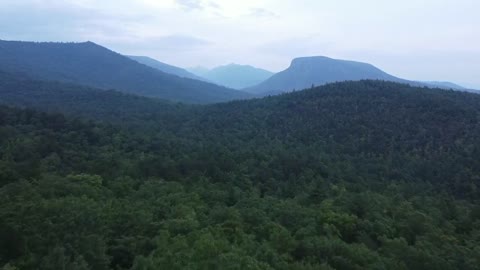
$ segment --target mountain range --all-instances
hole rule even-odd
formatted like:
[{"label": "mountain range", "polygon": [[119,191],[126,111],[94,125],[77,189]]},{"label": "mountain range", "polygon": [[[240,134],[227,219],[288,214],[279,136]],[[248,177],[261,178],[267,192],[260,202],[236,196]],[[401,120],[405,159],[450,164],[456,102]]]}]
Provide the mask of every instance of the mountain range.
[{"label": "mountain range", "polygon": [[360,62],[334,59],[323,56],[316,56],[314,57],[303,57],[294,59],[286,70],[279,72],[257,85],[243,89],[244,90],[258,95],[275,94],[296,90],[300,90],[329,83],[345,81],[355,81],[369,79],[396,82],[409,84],[415,86],[421,86],[436,87],[448,89],[464,90],[464,88],[455,84],[446,82],[418,82],[399,78],[389,74],[370,64]]},{"label": "mountain range", "polygon": [[184,69],[158,61],[158,60],[145,56],[126,56],[129,58],[147,66],[157,69],[163,72],[185,78],[188,78],[196,80],[205,81],[205,79],[190,72]]},{"label": "mountain range", "polygon": [[273,75],[274,73],[266,70],[247,65],[232,64],[217,67],[210,70],[206,68],[198,67],[189,69],[190,72],[194,73],[198,76],[202,77],[207,80],[215,83],[221,85],[231,88],[236,89],[240,89],[250,87],[258,84],[264,81]]},{"label": "mountain range", "polygon": [[105,89],[114,89],[125,92],[139,95],[189,103],[212,103],[247,98],[251,96],[246,93],[202,81],[175,76],[147,66],[96,44],[92,42],[76,43],[53,43],[47,42],[43,43],[10,41],[0,41],[0,70],[11,73],[19,73],[34,79],[58,81],[72,83]]},{"label": "mountain range", "polygon": [[290,66],[285,70],[280,72],[263,82],[255,86],[245,89],[250,92],[257,94],[272,94],[308,88],[312,86],[321,85],[333,82],[344,81],[352,81],[366,79],[372,79],[398,82],[402,80],[386,73],[370,64],[352,61],[338,60],[321,56],[316,57],[307,57],[297,58],[292,61]]},{"label": "mountain range", "polygon": [[449,82],[417,82],[399,78],[385,72],[370,64],[352,61],[338,60],[322,56],[296,58],[286,70],[276,73],[246,65],[232,64],[218,67],[210,70],[199,67],[187,70],[167,64],[146,56],[124,56],[91,42],[78,43],[26,42],[0,40],[0,70],[12,74],[20,74],[35,80],[46,80],[70,83],[101,89],[113,89],[133,94],[186,103],[215,103],[266,95],[272,95],[295,90],[300,90],[339,81],[353,81],[365,79],[381,80],[404,83],[416,86],[424,86],[475,92]]},{"label": "mountain range", "polygon": [[[274,270],[350,269],[435,270],[478,269],[480,259],[480,95],[456,91],[424,87],[428,83],[407,81],[390,75],[369,64],[318,57],[296,59],[288,70],[265,80],[253,95],[184,77],[179,69],[149,61],[146,65],[92,43],[44,43],[0,42],[0,268],[30,270],[70,269],[74,270],[219,269]],[[269,96],[294,89],[301,91]],[[185,103],[220,103],[214,104],[180,104]]]},{"label": "mountain range", "polygon": [[204,77],[210,70],[209,68],[202,66],[193,66],[195,67],[190,67],[186,68],[186,70],[196,75],[197,76]]},{"label": "mountain range", "polygon": [[468,91],[469,89],[459,85],[451,82],[439,81],[425,81],[427,82],[422,82],[429,86],[442,88],[447,89],[463,90]]}]

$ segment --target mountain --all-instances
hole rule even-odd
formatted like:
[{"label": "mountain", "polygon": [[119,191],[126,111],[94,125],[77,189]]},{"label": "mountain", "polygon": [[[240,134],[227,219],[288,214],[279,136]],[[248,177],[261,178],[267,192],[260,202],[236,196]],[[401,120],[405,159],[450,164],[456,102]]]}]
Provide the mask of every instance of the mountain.
[{"label": "mountain", "polygon": [[272,76],[271,78],[252,87],[246,88],[245,91],[257,94],[272,94],[309,88],[313,85],[317,86],[333,82],[346,81],[352,81],[366,79],[381,80],[397,82],[406,82],[406,81],[388,74],[370,64],[358,62],[334,59],[322,56],[308,57],[297,58],[293,60],[289,68]]},{"label": "mountain", "polygon": [[269,71],[262,69],[256,68],[248,65],[228,64],[230,65],[220,66],[215,68],[204,73],[201,76],[206,79],[217,84],[236,89],[240,89],[252,86],[257,84],[267,79],[273,75],[273,73]]},{"label": "mountain", "polygon": [[458,85],[448,82],[419,82],[402,79],[391,75],[368,63],[334,59],[322,56],[308,57],[297,58],[293,60],[289,68],[272,76],[272,77],[261,83],[252,87],[246,88],[243,90],[257,94],[275,94],[309,88],[313,85],[316,86],[334,82],[365,80],[363,79],[379,80],[406,83],[415,86],[424,86],[436,88],[451,89],[466,91],[468,90]]},{"label": "mountain", "polygon": [[205,79],[192,73],[191,73],[184,69],[164,63],[161,62],[152,58],[145,56],[127,56],[127,57],[140,63],[159,70],[166,73],[178,76],[180,77],[193,79],[198,80],[205,80]]},{"label": "mountain", "polygon": [[195,75],[203,78],[205,74],[207,74],[209,71],[209,69],[205,67],[201,66],[198,66],[194,67],[186,68],[186,70]]},{"label": "mountain", "polygon": [[428,82],[422,82],[433,87],[437,87],[447,89],[463,90],[467,90],[468,89],[464,87],[454,83],[450,82],[430,81],[426,81]]},{"label": "mountain", "polygon": [[46,80],[53,80],[78,84],[105,89],[116,89],[124,92],[188,103],[211,103],[228,101],[234,99],[249,98],[248,94],[201,81],[184,78],[168,74],[144,65],[96,44],[91,42],[79,43],[44,43],[9,41],[0,41],[0,69],[7,72],[24,74],[35,79]]},{"label": "mountain", "polygon": [[[380,81],[358,81],[337,83],[279,96],[200,106],[177,104],[171,115],[154,115],[139,113],[147,109],[148,97],[126,109],[122,123],[86,121],[69,114],[46,113],[30,108],[0,107],[0,264],[5,269],[40,270],[47,269],[268,269],[395,269],[432,270],[477,269],[480,264],[480,188],[480,95],[419,87]],[[50,81],[45,84],[19,78],[3,88],[19,92],[41,88],[40,94],[54,96],[58,89],[50,95]],[[78,91],[71,85],[56,102],[81,103],[94,105],[96,97],[77,93],[69,97],[68,91]],[[122,99],[118,92],[90,90],[112,96],[114,104]],[[132,130],[130,122],[143,123]],[[61,110],[69,110],[68,106],[58,105]],[[161,118],[158,123],[149,121],[153,118]],[[30,97],[26,92],[21,98],[25,100]]]}]

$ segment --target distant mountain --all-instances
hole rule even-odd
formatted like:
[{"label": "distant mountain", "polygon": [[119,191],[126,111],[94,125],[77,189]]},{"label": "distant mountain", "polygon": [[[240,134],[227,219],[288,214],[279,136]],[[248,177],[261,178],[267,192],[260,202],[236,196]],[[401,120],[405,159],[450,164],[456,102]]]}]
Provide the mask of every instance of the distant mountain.
[{"label": "distant mountain", "polygon": [[365,63],[350,61],[333,59],[321,56],[316,57],[309,57],[297,58],[293,60],[289,68],[274,75],[265,81],[255,86],[244,89],[246,91],[257,94],[271,93],[272,94],[309,88],[313,85],[318,86],[333,82],[348,81],[353,81],[365,79],[381,80],[397,82],[408,82],[393,76],[386,73],[372,65]]},{"label": "distant mountain", "polygon": [[443,88],[447,88],[458,90],[466,90],[468,89],[464,87],[456,84],[455,83],[447,82],[431,81],[427,81],[429,82],[423,82],[423,83],[436,87]]},{"label": "distant mountain", "polygon": [[44,43],[9,41],[0,41],[0,69],[12,73],[21,73],[38,80],[52,80],[78,84],[105,89],[115,89],[129,93],[151,97],[156,97],[174,101],[189,103],[213,103],[246,98],[250,97],[250,95],[240,91],[229,89],[201,81],[175,76],[144,65],[103,47],[91,42],[77,43]]},{"label": "distant mountain", "polygon": [[240,89],[248,87],[253,86],[271,77],[274,73],[263,69],[257,68],[248,65],[228,64],[230,65],[220,66],[208,71],[203,73],[202,77],[212,82],[228,87],[236,89]]},{"label": "distant mountain", "polygon": [[187,71],[194,74],[195,75],[203,78],[205,74],[207,74],[210,70],[208,68],[201,66],[198,66],[194,67],[186,68]]},{"label": "distant mountain", "polygon": [[413,86],[424,86],[437,88],[450,89],[474,92],[453,83],[447,82],[420,82],[403,79],[393,76],[368,63],[334,59],[322,56],[308,57],[297,58],[293,60],[289,68],[274,75],[265,81],[255,86],[243,89],[244,90],[256,94],[266,95],[292,91],[293,90],[302,90],[314,86],[318,86],[333,82],[350,81],[355,81],[367,79],[389,81],[409,84]]},{"label": "distant mountain", "polygon": [[192,73],[191,73],[184,69],[164,63],[152,58],[145,56],[132,56],[126,55],[127,57],[140,63],[159,70],[163,72],[181,77],[204,81],[205,79]]}]

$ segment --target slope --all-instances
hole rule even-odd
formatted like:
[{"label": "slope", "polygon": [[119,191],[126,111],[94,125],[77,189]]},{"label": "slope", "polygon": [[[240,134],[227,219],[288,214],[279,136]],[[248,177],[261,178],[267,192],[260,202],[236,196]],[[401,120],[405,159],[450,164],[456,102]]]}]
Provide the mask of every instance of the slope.
[{"label": "slope", "polygon": [[317,86],[332,82],[343,81],[350,81],[366,79],[382,80],[398,82],[405,82],[407,81],[392,76],[369,64],[358,62],[332,59],[327,57],[319,56],[317,57],[309,57],[297,58],[293,60],[289,68],[274,75],[265,81],[255,86],[245,89],[246,91],[258,94],[287,92],[287,91],[307,89],[313,85]]},{"label": "slope", "polygon": [[185,69],[194,75],[202,77],[209,72],[209,69],[205,67],[201,66],[196,66],[194,67],[189,67]]},{"label": "slope", "polygon": [[437,81],[429,81],[427,82],[422,82],[424,83],[429,85],[429,86],[442,88],[447,89],[454,89],[458,90],[467,91],[468,89],[464,87],[454,83],[449,82]]},{"label": "slope", "polygon": [[220,66],[210,70],[201,76],[206,79],[215,83],[228,87],[236,89],[240,89],[248,87],[253,86],[267,79],[273,75],[273,73],[269,71],[263,69],[257,68],[247,65],[229,64],[230,65]]},{"label": "slope", "polygon": [[187,71],[187,70],[174,66],[164,63],[152,58],[145,56],[127,56],[127,57],[140,63],[159,70],[163,72],[181,77],[204,81],[205,79]]},{"label": "slope", "polygon": [[115,89],[126,92],[145,96],[154,97],[189,103],[206,103],[221,102],[236,99],[246,98],[250,96],[242,92],[229,89],[205,82],[173,76],[146,66],[91,42],[79,43],[42,43],[7,41],[0,41],[0,69],[12,73],[24,74],[37,79],[48,80],[54,80],[79,84],[106,89]]}]

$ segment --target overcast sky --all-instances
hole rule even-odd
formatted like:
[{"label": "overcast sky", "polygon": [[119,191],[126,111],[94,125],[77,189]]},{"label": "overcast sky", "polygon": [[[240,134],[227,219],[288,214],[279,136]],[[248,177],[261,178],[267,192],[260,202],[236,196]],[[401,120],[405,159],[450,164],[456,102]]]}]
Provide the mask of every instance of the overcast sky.
[{"label": "overcast sky", "polygon": [[249,64],[274,71],[284,70],[293,58],[301,56],[323,55],[337,58],[369,62],[394,75],[408,79],[451,81],[480,89],[480,0],[406,0],[398,1],[376,0],[54,0],[0,0],[0,39],[39,41],[92,41],[124,54],[147,55],[167,63],[185,67],[201,65],[209,67],[230,63]]}]

